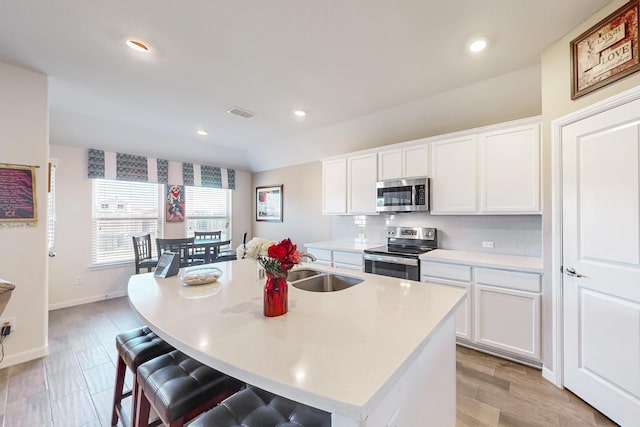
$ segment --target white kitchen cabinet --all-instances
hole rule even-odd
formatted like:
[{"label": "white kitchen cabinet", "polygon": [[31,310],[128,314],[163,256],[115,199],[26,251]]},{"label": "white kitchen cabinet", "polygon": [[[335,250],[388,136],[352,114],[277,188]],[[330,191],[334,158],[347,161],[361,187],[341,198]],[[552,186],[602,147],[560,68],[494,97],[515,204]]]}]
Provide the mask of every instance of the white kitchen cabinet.
[{"label": "white kitchen cabinet", "polygon": [[342,268],[359,271],[363,271],[363,254],[358,252],[344,251],[333,250],[333,266],[337,268]]},{"label": "white kitchen cabinet", "polygon": [[468,289],[468,293],[463,303],[456,312],[456,332],[458,342],[482,351],[486,351],[530,363],[539,364],[541,357],[540,317],[541,285],[541,275],[536,273],[421,260],[421,281]]},{"label": "white kitchen cabinet", "polygon": [[305,251],[315,256],[317,260],[313,262],[322,265],[359,271],[363,271],[363,251],[353,251],[334,249],[329,249],[326,247],[318,247],[305,245]]},{"label": "white kitchen cabinet", "polygon": [[313,263],[328,266],[332,266],[332,251],[329,249],[320,248],[312,247],[306,247],[306,252],[311,254],[316,257],[316,261],[311,262]]},{"label": "white kitchen cabinet", "polygon": [[327,160],[322,162],[322,181],[323,185],[322,190],[323,214],[345,214],[347,211],[347,158],[342,158]]},{"label": "white kitchen cabinet", "polygon": [[505,124],[484,128],[476,133],[466,134],[433,142],[431,149],[431,214],[540,214],[540,133],[538,120],[527,119],[511,124]]},{"label": "white kitchen cabinet", "polygon": [[428,176],[430,167],[429,156],[429,147],[427,143],[422,143],[405,147],[399,147],[378,152],[378,180],[399,179],[404,178]]},{"label": "white kitchen cabinet", "polygon": [[471,285],[472,275],[470,266],[429,262],[421,261],[421,281],[426,282],[435,283],[447,286],[465,289],[467,293],[462,303],[455,312],[456,334],[458,340],[469,341],[473,341],[472,317],[473,297]]},{"label": "white kitchen cabinet", "polygon": [[354,214],[363,214],[376,213],[376,193],[377,171],[377,157],[376,152],[352,156],[347,156],[347,212]]},{"label": "white kitchen cabinet", "polygon": [[480,166],[480,211],[484,213],[540,213],[540,147],[539,124],[529,125],[497,130],[480,134],[478,139]]},{"label": "white kitchen cabinet", "polygon": [[478,209],[477,195],[478,191],[477,172],[477,139],[475,135],[471,135],[462,137],[435,142],[431,146],[432,163],[431,174],[431,214],[447,214],[476,213]]}]

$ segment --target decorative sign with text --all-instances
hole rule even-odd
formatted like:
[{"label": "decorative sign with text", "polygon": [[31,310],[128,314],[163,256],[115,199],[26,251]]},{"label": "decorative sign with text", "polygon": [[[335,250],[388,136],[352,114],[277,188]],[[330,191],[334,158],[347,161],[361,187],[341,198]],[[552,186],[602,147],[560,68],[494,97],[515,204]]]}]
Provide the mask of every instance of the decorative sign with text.
[{"label": "decorative sign with text", "polygon": [[640,69],[638,38],[638,31],[639,17],[637,0],[633,0],[617,10],[571,42],[572,70],[572,80],[571,99],[575,99],[628,75]]},{"label": "decorative sign with text", "polygon": [[35,167],[27,166],[18,166],[9,165],[5,166],[0,166],[0,222],[7,223],[13,222],[20,223],[37,223],[37,218],[35,176]]}]

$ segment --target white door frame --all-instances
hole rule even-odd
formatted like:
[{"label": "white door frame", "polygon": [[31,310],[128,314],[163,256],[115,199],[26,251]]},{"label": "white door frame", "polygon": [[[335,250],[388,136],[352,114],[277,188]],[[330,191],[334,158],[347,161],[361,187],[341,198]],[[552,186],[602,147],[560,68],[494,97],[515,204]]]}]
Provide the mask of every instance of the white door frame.
[{"label": "white door frame", "polygon": [[640,99],[640,85],[604,100],[581,109],[551,122],[552,144],[551,148],[552,170],[552,250],[551,278],[552,282],[552,338],[553,370],[543,367],[543,377],[560,387],[564,387],[563,364],[563,301],[562,286],[563,276],[561,272],[563,248],[562,241],[562,190],[563,186],[562,177],[562,133],[563,127],[621,105]]}]

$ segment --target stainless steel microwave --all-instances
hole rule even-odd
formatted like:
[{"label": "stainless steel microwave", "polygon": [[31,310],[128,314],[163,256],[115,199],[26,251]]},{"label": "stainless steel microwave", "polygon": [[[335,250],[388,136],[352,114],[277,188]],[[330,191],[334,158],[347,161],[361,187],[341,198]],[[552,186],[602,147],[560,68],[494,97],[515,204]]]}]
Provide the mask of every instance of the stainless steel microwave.
[{"label": "stainless steel microwave", "polygon": [[376,183],[376,212],[398,212],[429,211],[429,178],[416,178],[414,179],[398,179],[381,181]]}]

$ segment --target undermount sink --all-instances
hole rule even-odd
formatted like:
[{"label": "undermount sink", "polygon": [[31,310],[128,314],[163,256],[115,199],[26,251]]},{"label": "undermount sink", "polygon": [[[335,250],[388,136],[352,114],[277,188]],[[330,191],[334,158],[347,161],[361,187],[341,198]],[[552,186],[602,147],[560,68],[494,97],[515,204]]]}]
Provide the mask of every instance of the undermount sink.
[{"label": "undermount sink", "polygon": [[286,281],[293,282],[322,274],[323,272],[314,269],[303,268],[289,271]]},{"label": "undermount sink", "polygon": [[[299,289],[314,292],[330,292],[343,290],[363,282],[364,280],[356,277],[341,275],[313,270],[308,270],[304,269],[289,273],[289,278],[291,285]],[[296,273],[300,271],[300,276],[295,280],[291,277],[292,273]]]}]

